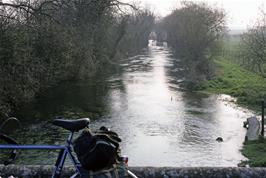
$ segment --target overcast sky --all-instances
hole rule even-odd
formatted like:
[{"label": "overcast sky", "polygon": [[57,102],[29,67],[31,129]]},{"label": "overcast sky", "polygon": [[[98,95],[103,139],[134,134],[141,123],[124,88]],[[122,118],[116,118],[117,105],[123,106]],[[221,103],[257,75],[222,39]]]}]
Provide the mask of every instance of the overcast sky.
[{"label": "overcast sky", "polygon": [[[259,11],[263,9],[265,13],[266,11],[266,0],[193,0],[191,1],[198,2],[205,2],[210,5],[213,6],[219,7],[224,9],[227,15],[227,24],[230,29],[245,29],[249,26],[253,26],[256,20],[256,19],[259,15]],[[165,16],[168,14],[176,7],[180,4],[181,0],[133,0],[133,1],[141,3],[143,6],[147,6],[149,7],[156,12],[156,14],[161,16]],[[132,0],[121,0],[121,1],[126,2],[132,2]],[[11,0],[2,0],[3,2],[7,2]]]},{"label": "overcast sky", "polygon": [[[255,22],[256,18],[257,18],[259,13],[259,9],[264,9],[265,13],[266,11],[266,0],[205,0],[203,1],[209,4],[209,5],[218,7],[222,8],[226,11],[227,17],[227,25],[228,25],[230,29],[246,29],[248,25],[249,26],[252,26]],[[144,5],[150,6],[159,15],[164,16],[170,13],[173,8],[177,6],[178,2],[180,2],[180,0],[136,0]],[[124,0],[123,1],[129,2],[132,0]],[[201,1],[199,0],[192,0],[195,1]]]}]

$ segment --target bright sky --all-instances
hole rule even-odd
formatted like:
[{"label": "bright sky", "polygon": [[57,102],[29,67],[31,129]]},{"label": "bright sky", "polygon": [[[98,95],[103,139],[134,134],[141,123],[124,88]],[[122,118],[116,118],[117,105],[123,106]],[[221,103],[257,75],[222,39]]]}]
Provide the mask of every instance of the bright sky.
[{"label": "bright sky", "polygon": [[[264,9],[265,13],[266,11],[266,0],[192,0],[196,2],[202,1],[207,3],[212,6],[216,6],[217,7],[222,8],[226,11],[227,17],[227,25],[228,25],[230,29],[246,29],[248,25],[249,26],[252,26],[255,22],[255,21],[258,16],[260,9]],[[180,0],[136,0],[144,5],[152,8],[150,9],[154,9],[157,14],[163,16],[169,14],[174,7],[179,6],[176,4],[179,4]],[[122,0],[128,2],[133,1],[131,0]]]}]

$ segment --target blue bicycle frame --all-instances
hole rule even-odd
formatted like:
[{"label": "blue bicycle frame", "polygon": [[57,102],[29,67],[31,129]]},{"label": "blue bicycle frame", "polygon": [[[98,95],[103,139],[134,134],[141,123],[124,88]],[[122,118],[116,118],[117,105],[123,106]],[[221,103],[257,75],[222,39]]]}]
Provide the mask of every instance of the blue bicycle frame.
[{"label": "blue bicycle frame", "polygon": [[65,146],[47,145],[13,145],[9,144],[5,145],[0,145],[0,149],[34,149],[39,150],[37,149],[54,150],[60,150],[60,151],[57,158],[52,175],[52,178],[58,178],[62,175],[61,174],[67,155],[69,155],[69,157],[73,164],[75,168],[75,174],[71,176],[71,178],[78,177],[76,176],[81,176],[81,166],[72,153],[71,143],[73,138],[74,132],[71,132],[68,137]]},{"label": "blue bicycle frame", "polygon": [[[78,132],[78,131],[87,127],[88,127],[89,123],[89,119],[87,118],[82,118],[73,121],[70,120],[56,119],[53,121],[53,125],[61,127],[69,131],[70,131],[70,133],[67,139],[65,146],[47,145],[20,145],[14,140],[3,134],[1,135],[0,133],[0,138],[4,139],[8,144],[2,145],[0,145],[0,149],[12,149],[14,154],[11,154],[11,160],[14,160],[16,156],[15,151],[15,150],[22,149],[35,149],[56,150],[60,150],[54,168],[52,175],[52,178],[60,178],[67,154],[69,157],[73,164],[75,168],[75,173],[70,177],[72,178],[79,177],[77,176],[82,176],[81,171],[81,165],[76,159],[72,153],[72,146],[71,148],[74,132]],[[127,170],[129,176],[133,178],[138,178],[131,171]],[[127,161],[123,163],[127,164]],[[15,157],[12,156],[15,155]]]}]

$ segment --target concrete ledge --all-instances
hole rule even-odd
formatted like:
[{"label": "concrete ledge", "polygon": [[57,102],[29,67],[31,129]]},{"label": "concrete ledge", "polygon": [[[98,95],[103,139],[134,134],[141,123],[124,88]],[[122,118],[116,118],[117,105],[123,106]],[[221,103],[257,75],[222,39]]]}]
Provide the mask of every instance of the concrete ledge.
[{"label": "concrete ledge", "polygon": [[[152,167],[130,167],[129,169],[133,172],[140,178],[201,178],[199,177],[206,178],[266,178],[266,168],[248,168],[228,167],[224,168],[210,167],[197,167],[185,168],[179,167],[181,168],[169,167],[158,167],[160,168]],[[50,177],[52,172],[53,168],[52,166],[17,166],[11,165],[6,167],[4,166],[0,166],[0,177],[5,178],[11,175],[16,176],[20,178],[45,178]],[[70,167],[65,167],[62,177],[69,177],[74,170]]]}]

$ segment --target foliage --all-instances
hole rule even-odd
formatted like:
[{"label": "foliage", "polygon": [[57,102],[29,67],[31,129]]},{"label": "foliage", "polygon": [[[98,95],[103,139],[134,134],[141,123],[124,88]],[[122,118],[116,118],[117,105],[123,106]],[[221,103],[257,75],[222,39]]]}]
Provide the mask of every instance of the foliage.
[{"label": "foliage", "polygon": [[[150,32],[154,18],[152,14],[147,10],[137,9],[133,6],[116,0],[49,0],[34,1],[18,0],[11,3],[4,3],[0,1],[0,84],[0,115],[9,115],[15,112],[20,105],[33,99],[36,94],[48,87],[66,80],[83,79],[90,77],[106,69],[110,64],[117,63],[119,57],[126,56],[126,50],[135,51],[144,48],[147,44],[147,36]],[[120,8],[125,5],[133,9],[133,14],[124,14]],[[133,45],[126,45],[130,41]]]},{"label": "foliage", "polygon": [[168,44],[172,47],[177,57],[182,60],[185,69],[186,81],[190,86],[194,86],[208,79],[212,76],[212,66],[211,59],[215,54],[219,45],[219,40],[222,35],[224,30],[225,16],[224,12],[220,10],[209,7],[203,3],[184,2],[182,7],[175,10],[168,16],[163,19],[162,25],[167,34],[167,40]]},{"label": "foliage", "polygon": [[241,45],[241,49],[242,55],[241,54],[242,59],[241,60],[245,67],[252,71],[257,72],[263,76],[265,76],[266,68],[265,70],[266,60],[266,13],[262,12],[261,15],[261,19],[258,19],[257,23],[254,27],[250,28],[247,32],[242,35]]},{"label": "foliage", "polygon": [[153,30],[154,22],[154,14],[148,10],[146,9],[147,10],[139,11],[133,11],[128,18],[127,29],[126,33],[125,38],[122,39],[119,49],[121,49],[121,52],[124,53],[135,54],[135,53],[143,48],[143,46],[148,46],[148,42],[151,31],[152,28]]}]

